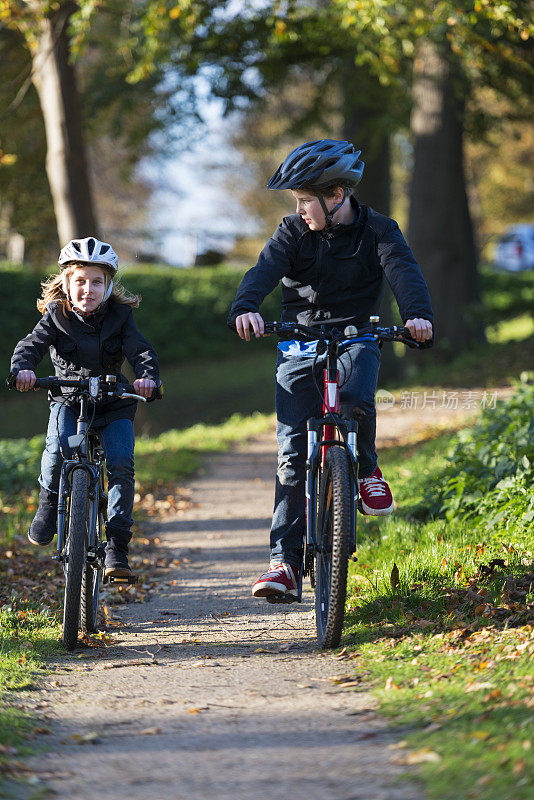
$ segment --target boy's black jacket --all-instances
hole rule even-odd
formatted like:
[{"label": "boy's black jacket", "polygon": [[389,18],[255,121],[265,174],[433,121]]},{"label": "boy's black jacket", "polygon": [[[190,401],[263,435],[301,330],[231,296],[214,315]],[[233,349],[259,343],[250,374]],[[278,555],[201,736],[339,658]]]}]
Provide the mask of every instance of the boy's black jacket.
[{"label": "boy's black jacket", "polygon": [[298,214],[285,217],[263,249],[256,265],[246,273],[239,287],[228,317],[228,325],[235,330],[235,318],[244,312],[257,312],[264,298],[282,281],[282,321],[305,324],[339,318],[350,319],[359,328],[368,324],[369,316],[378,313],[384,289],[384,273],[395,295],[403,322],[415,317],[434,321],[429,293],[420,269],[396,222],[351,198],[355,213],[355,220],[350,225],[337,225],[329,232],[311,231]]},{"label": "boy's black jacket", "polygon": [[[136,378],[147,378],[159,381],[159,370],[156,352],[137,329],[129,306],[109,300],[103,310],[85,318],[66,308],[59,302],[49,304],[45,313],[32,332],[17,344],[11,362],[11,369],[14,374],[22,370],[34,370],[49,349],[56,377],[116,375],[119,382],[128,383],[127,378],[120,372],[125,356],[132,367]],[[97,426],[106,424],[118,418],[134,418],[137,400],[113,400],[97,403],[93,424]],[[61,395],[50,396],[50,399],[64,400],[69,404],[77,405],[74,399],[69,400],[70,389],[63,389]]]}]

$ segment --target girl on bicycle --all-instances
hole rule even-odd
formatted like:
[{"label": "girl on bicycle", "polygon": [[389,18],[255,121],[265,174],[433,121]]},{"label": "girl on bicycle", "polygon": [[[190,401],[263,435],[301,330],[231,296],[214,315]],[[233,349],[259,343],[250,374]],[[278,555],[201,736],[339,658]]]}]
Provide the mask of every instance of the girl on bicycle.
[{"label": "girl on bicycle", "polygon": [[[327,139],[305,143],[292,151],[268,182],[268,188],[276,190],[290,189],[296,204],[296,213],[284,218],[260,254],[257,265],[247,272],[239,286],[227,323],[246,341],[264,334],[264,322],[258,310],[264,298],[282,281],[282,321],[306,324],[354,325],[360,330],[369,324],[369,316],[378,314],[385,276],[392,288],[405,326],[419,343],[432,338],[432,308],[425,280],[396,222],[357,201],[352,192],[361,179],[364,165],[352,143]],[[253,586],[254,597],[278,596],[297,597],[305,521],[306,419],[320,414],[320,402],[311,367],[317,351],[308,342],[280,342],[276,371],[276,403],[279,452],[271,537],[271,566]],[[374,401],[379,367],[379,347],[372,338],[363,336],[346,351],[351,363],[350,375],[342,389],[341,401],[366,412],[358,431],[360,497],[365,514],[390,515],[394,506],[391,492],[378,466],[375,448],[376,416]]]},{"label": "girl on bicycle", "polygon": [[[57,378],[115,375],[118,382],[129,382],[120,372],[125,356],[132,366],[136,378],[133,385],[139,395],[149,398],[159,381],[158,361],[154,350],[137,329],[133,319],[132,308],[139,305],[140,298],[127,292],[115,280],[119,259],[111,246],[93,237],[70,241],[61,251],[58,262],[60,272],[44,282],[37,306],[43,316],[32,332],[19,342],[15,348],[11,363],[18,391],[29,391],[36,382],[35,368],[49,350]],[[133,422],[137,402],[132,399],[110,399],[96,402],[92,426],[97,429],[104,449],[108,476],[108,513],[105,573],[106,577],[128,577],[131,573],[127,557],[131,533],[134,492],[134,435]],[[31,543],[44,546],[51,542],[56,532],[59,480],[63,458],[71,457],[67,438],[77,432],[77,403],[66,388],[56,395],[50,394],[50,414],[45,447],[41,464],[39,506],[27,534]]]}]

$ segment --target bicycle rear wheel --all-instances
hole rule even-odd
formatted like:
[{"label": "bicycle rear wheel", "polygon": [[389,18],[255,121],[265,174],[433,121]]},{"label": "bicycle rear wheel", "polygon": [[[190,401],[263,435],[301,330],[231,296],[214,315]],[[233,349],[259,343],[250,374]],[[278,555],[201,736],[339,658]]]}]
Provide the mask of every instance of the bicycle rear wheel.
[{"label": "bicycle rear wheel", "polygon": [[85,559],[88,489],[88,477],[86,471],[82,469],[75,469],[72,474],[72,484],[70,500],[68,533],[67,533],[65,571],[65,587],[62,641],[67,650],[73,650],[77,643],[79,622],[81,588]]},{"label": "bicycle rear wheel", "polygon": [[343,627],[348,566],[351,544],[351,483],[349,466],[345,449],[339,446],[330,446],[326,453],[321,477],[317,521],[317,551],[315,557],[315,612],[318,644],[324,649],[336,647],[339,643]]}]

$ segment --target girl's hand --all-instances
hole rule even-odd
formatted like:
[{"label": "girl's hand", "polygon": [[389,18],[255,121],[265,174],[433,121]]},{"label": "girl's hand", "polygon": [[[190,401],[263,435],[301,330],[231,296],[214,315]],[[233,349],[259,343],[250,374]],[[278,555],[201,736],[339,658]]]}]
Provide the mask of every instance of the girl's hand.
[{"label": "girl's hand", "polygon": [[17,373],[16,378],[16,387],[20,392],[28,391],[33,388],[36,381],[36,374],[31,370],[22,370]]},{"label": "girl's hand", "polygon": [[248,312],[238,316],[235,321],[236,329],[239,337],[248,341],[250,340],[250,332],[249,327],[252,327],[255,337],[258,338],[264,334],[264,321],[260,314],[256,312]]},{"label": "girl's hand", "polygon": [[419,342],[423,342],[432,338],[432,325],[428,320],[420,318],[417,318],[406,321],[405,326],[410,332],[412,338]]},{"label": "girl's hand", "polygon": [[156,386],[155,382],[150,379],[142,378],[144,379],[138,379],[133,382],[133,386],[137,394],[141,395],[142,397],[149,398],[152,394]]}]

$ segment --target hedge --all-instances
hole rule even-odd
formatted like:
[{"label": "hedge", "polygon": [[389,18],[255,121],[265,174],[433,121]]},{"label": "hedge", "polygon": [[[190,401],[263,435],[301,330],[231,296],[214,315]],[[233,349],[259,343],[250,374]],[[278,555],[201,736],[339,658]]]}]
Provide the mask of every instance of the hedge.
[{"label": "hedge", "polygon": [[[226,317],[244,271],[227,266],[212,268],[174,268],[149,266],[127,268],[122,275],[123,284],[131,291],[142,294],[141,307],[135,311],[135,318],[139,328],[157,351],[162,365],[190,359],[222,355],[238,345],[237,339],[226,326]],[[40,317],[35,304],[40,291],[40,277],[17,268],[6,267],[0,270],[0,307],[4,324],[4,334],[0,339],[0,354],[6,375],[13,349],[17,342],[34,328]],[[263,304],[262,311],[266,319],[278,319],[280,315],[280,297],[277,289]]]}]

